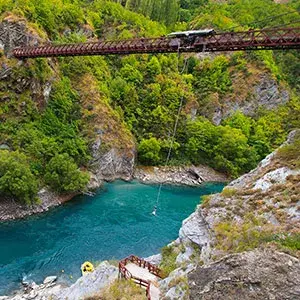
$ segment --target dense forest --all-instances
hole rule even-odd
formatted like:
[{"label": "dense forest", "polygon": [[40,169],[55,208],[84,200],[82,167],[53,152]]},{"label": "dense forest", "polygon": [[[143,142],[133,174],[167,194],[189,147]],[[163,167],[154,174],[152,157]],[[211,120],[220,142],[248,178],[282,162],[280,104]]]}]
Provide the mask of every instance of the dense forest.
[{"label": "dense forest", "polygon": [[[284,52],[278,51],[240,52],[217,55],[181,55],[171,54],[122,56],[116,57],[82,57],[29,60],[22,64],[0,53],[1,63],[14,67],[13,79],[0,81],[0,144],[4,150],[0,150],[0,191],[4,194],[29,203],[36,200],[36,193],[41,186],[47,185],[60,192],[83,190],[89,180],[88,172],[94,135],[92,125],[96,117],[94,101],[87,103],[81,96],[93,90],[99,99],[97,103],[105,113],[101,117],[106,124],[115,124],[122,143],[130,143],[133,135],[138,151],[138,163],[146,165],[157,165],[165,163],[179,106],[183,103],[170,164],[207,164],[220,171],[235,177],[254,168],[259,161],[284,141],[289,131],[300,126],[300,53],[292,50]],[[279,4],[269,0],[233,0],[224,2],[204,0],[120,0],[116,1],[52,0],[0,0],[1,21],[6,18],[25,19],[28,27],[43,40],[49,40],[55,43],[66,43],[84,41],[90,38],[115,39],[162,36],[174,30],[213,28],[217,30],[242,30],[294,24],[299,20],[300,2],[295,0],[285,4]],[[228,114],[219,122],[214,122],[213,116],[216,103],[221,106],[241,99],[251,102],[252,85],[264,74],[280,89],[288,92],[289,98],[271,109],[259,107],[247,115],[238,109]],[[38,103],[28,88],[21,92],[13,88],[17,77],[42,83],[53,82],[51,92],[47,103]],[[107,149],[119,141],[113,137],[102,143],[103,149]]]}]

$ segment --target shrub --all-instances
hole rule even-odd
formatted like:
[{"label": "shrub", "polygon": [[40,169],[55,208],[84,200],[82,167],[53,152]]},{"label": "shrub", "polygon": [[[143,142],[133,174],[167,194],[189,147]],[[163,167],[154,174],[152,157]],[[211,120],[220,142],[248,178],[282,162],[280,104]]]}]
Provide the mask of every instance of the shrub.
[{"label": "shrub", "polygon": [[221,194],[223,197],[228,198],[232,197],[232,196],[236,195],[237,191],[236,189],[226,187],[222,190]]},{"label": "shrub", "polygon": [[297,137],[295,141],[292,143],[279,148],[276,156],[285,164],[292,168],[300,168],[300,137]]},{"label": "shrub", "polygon": [[139,156],[139,160],[142,162],[150,164],[158,164],[160,160],[160,152],[161,148],[160,143],[156,138],[153,137],[149,139],[143,139],[140,143],[138,147]]},{"label": "shrub", "polygon": [[166,246],[161,249],[162,260],[159,267],[160,267],[163,273],[162,275],[163,277],[167,277],[172,271],[176,269],[177,265],[176,264],[176,259],[178,254],[174,246]]},{"label": "shrub", "polygon": [[36,194],[38,190],[38,185],[37,181],[35,177],[31,172],[30,167],[28,163],[25,155],[18,152],[10,152],[6,150],[0,150],[0,191],[5,195],[9,196],[14,197],[20,201],[28,204],[33,203],[36,199],[37,201]]},{"label": "shrub", "polygon": [[80,171],[74,161],[68,154],[64,153],[65,154],[58,154],[50,160],[46,168],[45,178],[45,182],[55,190],[60,192],[79,191],[84,189],[89,180],[89,175],[86,173]]},{"label": "shrub", "polygon": [[102,290],[99,294],[85,298],[85,300],[133,300],[131,299],[140,300],[145,300],[147,299],[145,290],[141,288],[136,284],[133,282],[129,280],[121,279],[123,280],[116,280],[107,287]]}]

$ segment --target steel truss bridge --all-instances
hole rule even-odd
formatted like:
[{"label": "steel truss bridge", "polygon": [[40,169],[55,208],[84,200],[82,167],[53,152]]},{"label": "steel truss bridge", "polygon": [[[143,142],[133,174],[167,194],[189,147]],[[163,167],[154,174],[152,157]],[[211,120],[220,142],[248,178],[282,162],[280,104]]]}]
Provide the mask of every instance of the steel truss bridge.
[{"label": "steel truss bridge", "polygon": [[18,47],[13,50],[14,57],[21,59],[43,57],[76,56],[105,55],[139,54],[146,53],[207,52],[234,51],[247,50],[265,50],[263,49],[275,50],[300,49],[300,27],[296,28],[275,28],[256,30],[252,30],[237,32],[226,32],[205,36],[170,37],[148,38],[139,38],[122,40],[90,42],[73,44],[54,45],[50,44],[34,47]]}]

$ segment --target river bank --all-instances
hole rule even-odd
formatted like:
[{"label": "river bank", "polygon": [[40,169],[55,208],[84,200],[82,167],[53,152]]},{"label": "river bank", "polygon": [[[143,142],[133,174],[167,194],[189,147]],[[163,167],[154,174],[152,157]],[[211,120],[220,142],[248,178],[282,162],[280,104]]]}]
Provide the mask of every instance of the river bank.
[{"label": "river bank", "polygon": [[191,166],[160,166],[156,167],[138,166],[135,170],[133,177],[137,180],[143,183],[150,184],[166,184],[179,185],[194,186],[198,186],[204,182],[229,182],[229,177],[207,166],[202,165],[198,166]]},{"label": "river bank", "polygon": [[[199,166],[157,167],[151,167],[141,166],[136,168],[132,176],[127,178],[128,181],[134,180],[147,184],[166,184],[192,186],[198,186],[204,182],[228,182],[228,177],[227,176],[218,172],[207,166]],[[35,205],[25,205],[8,198],[1,199],[0,206],[0,222],[24,218],[31,215],[45,212],[52,208],[60,205],[72,199],[80,193],[71,193],[59,194],[44,188],[38,192],[38,196],[40,202]],[[118,177],[111,177],[111,176],[99,178],[92,173],[90,183],[88,187],[91,190],[96,190],[101,187],[104,181],[111,181],[119,179]]]}]

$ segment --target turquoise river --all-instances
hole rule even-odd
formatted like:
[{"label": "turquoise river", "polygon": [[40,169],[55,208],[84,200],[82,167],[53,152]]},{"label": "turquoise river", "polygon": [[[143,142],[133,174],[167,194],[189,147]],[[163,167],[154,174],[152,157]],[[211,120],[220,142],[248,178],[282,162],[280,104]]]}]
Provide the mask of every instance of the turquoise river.
[{"label": "turquoise river", "polygon": [[163,186],[156,217],[150,214],[155,204],[158,186],[152,185],[144,185],[137,182],[127,182],[117,181],[113,183],[106,183],[94,197],[80,196],[62,206],[53,209],[46,213],[27,218],[23,220],[0,223],[0,296],[19,288],[22,279],[33,280],[39,283],[48,275],[57,275],[60,281],[75,281],[80,275],[80,265],[87,260],[96,263],[102,260],[120,259],[128,255],[133,254],[144,257],[158,253],[162,247],[178,237],[178,231],[183,220],[191,214],[200,200],[201,195],[218,192],[223,188],[224,184],[204,184],[198,188],[167,186]]}]

